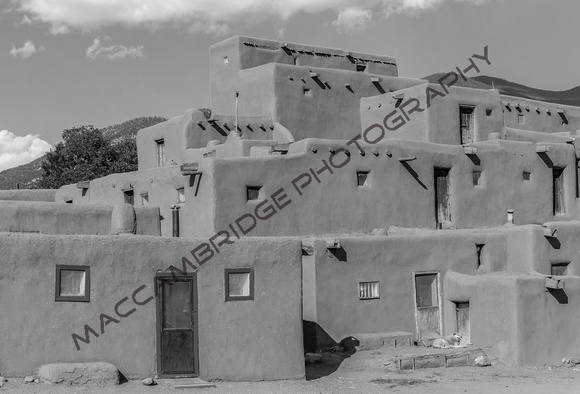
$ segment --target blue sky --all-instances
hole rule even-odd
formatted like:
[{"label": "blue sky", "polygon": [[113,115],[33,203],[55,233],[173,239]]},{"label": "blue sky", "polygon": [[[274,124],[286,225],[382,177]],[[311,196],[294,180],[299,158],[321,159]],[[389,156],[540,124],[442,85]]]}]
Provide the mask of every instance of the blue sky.
[{"label": "blue sky", "polygon": [[580,33],[580,1],[570,0],[230,0],[0,0],[0,170],[32,160],[60,140],[62,129],[88,124],[103,127],[141,116],[176,116],[191,108],[210,107],[208,51],[211,45],[233,35],[246,35],[393,56],[397,59],[400,76],[419,78],[437,72],[445,72],[465,63],[467,58],[489,46],[491,65],[482,70],[482,74],[496,76],[534,87],[552,90],[564,90],[580,85],[580,46],[576,43]]}]

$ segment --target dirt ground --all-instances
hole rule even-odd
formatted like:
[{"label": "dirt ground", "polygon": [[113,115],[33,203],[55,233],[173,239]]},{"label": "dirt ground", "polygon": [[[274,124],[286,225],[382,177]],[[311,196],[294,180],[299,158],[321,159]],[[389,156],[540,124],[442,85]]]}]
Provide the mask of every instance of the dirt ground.
[{"label": "dirt ground", "polygon": [[[335,371],[326,376],[310,380],[303,380],[264,382],[214,382],[216,388],[190,389],[177,390],[164,383],[149,387],[142,386],[141,381],[131,381],[112,388],[101,388],[62,386],[52,386],[41,383],[26,384],[16,378],[9,379],[0,390],[17,393],[153,393],[195,392],[201,394],[271,394],[323,394],[346,393],[358,394],[379,393],[427,393],[431,394],[446,393],[491,393],[495,394],[510,393],[541,394],[546,393],[573,393],[580,392],[580,370],[569,366],[521,367],[517,368],[507,367],[492,361],[492,367],[482,367],[437,368],[405,371],[390,370],[384,365],[389,359],[385,353],[379,350],[358,352],[343,361]],[[313,365],[313,369],[309,368],[309,376],[313,377],[328,373],[333,369],[332,363],[340,361],[341,357],[329,356],[326,363]]]}]

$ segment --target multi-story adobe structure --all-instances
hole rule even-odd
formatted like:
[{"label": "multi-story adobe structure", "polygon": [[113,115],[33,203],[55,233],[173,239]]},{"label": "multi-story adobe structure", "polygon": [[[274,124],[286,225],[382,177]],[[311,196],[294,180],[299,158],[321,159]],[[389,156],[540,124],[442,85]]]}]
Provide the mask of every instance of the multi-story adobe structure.
[{"label": "multi-story adobe structure", "polygon": [[[210,379],[275,379],[304,377],[303,352],[366,333],[409,332],[418,340],[460,331],[465,339],[506,363],[524,365],[551,364],[580,351],[580,340],[574,331],[580,320],[580,256],[576,245],[580,239],[577,133],[580,123],[580,109],[503,95],[496,90],[479,90],[453,86],[453,82],[490,64],[487,47],[435,85],[421,79],[399,78],[394,58],[245,37],[234,37],[211,47],[211,112],[194,110],[138,132],[139,170],[66,186],[56,191],[8,191],[0,193],[2,262],[5,274],[0,277],[0,293],[4,299],[0,311],[9,318],[1,323],[0,370],[22,375],[47,362],[112,361],[127,377],[195,375]],[[8,359],[2,355],[18,353],[27,356]]]}]

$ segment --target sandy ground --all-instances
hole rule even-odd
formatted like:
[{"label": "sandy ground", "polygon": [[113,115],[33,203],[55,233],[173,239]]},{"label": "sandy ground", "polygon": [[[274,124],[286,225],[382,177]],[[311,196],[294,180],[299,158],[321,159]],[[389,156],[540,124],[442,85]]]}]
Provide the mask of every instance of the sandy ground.
[{"label": "sandy ground", "polygon": [[[41,383],[25,384],[18,378],[9,379],[0,390],[17,393],[164,393],[191,392],[202,394],[222,394],[229,393],[252,394],[286,394],[323,394],[346,393],[360,394],[377,393],[427,393],[431,394],[444,393],[491,393],[495,394],[508,393],[542,394],[547,393],[580,393],[580,372],[569,366],[524,367],[514,368],[504,366],[495,362],[491,367],[473,367],[437,368],[408,371],[389,370],[383,365],[390,359],[382,350],[359,352],[348,358],[330,375],[312,380],[261,382],[215,382],[216,388],[181,389],[177,390],[164,383],[149,387],[142,386],[141,381],[131,381],[112,388],[101,388],[62,386],[52,386]],[[329,367],[324,365],[316,365],[319,371]]]}]

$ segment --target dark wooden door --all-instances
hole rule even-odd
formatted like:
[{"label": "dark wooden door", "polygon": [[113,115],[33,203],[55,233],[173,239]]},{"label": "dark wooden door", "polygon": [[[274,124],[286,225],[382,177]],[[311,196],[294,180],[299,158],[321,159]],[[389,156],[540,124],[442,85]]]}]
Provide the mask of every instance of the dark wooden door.
[{"label": "dark wooden door", "polygon": [[474,134],[474,130],[473,107],[460,107],[460,134],[461,144],[468,144],[475,141]]},{"label": "dark wooden door", "polygon": [[439,296],[438,273],[417,273],[415,277],[416,317],[417,333],[419,339],[434,338],[441,336],[441,318]]},{"label": "dark wooden door", "polygon": [[467,344],[471,342],[470,333],[469,307],[469,302],[457,302],[456,305],[457,330],[456,332],[462,335],[461,344]]},{"label": "dark wooden door", "polygon": [[197,299],[196,276],[179,277],[175,278],[158,272],[157,277],[166,281],[159,281],[160,286],[157,301],[157,368],[159,377],[194,377],[198,375],[197,344]]},{"label": "dark wooden door", "polygon": [[449,188],[449,169],[439,168],[435,168],[434,182],[435,188],[435,196],[436,220],[437,224],[447,224],[451,223],[450,191]]},{"label": "dark wooden door", "polygon": [[553,168],[553,215],[565,215],[564,196],[564,177],[562,168]]}]

